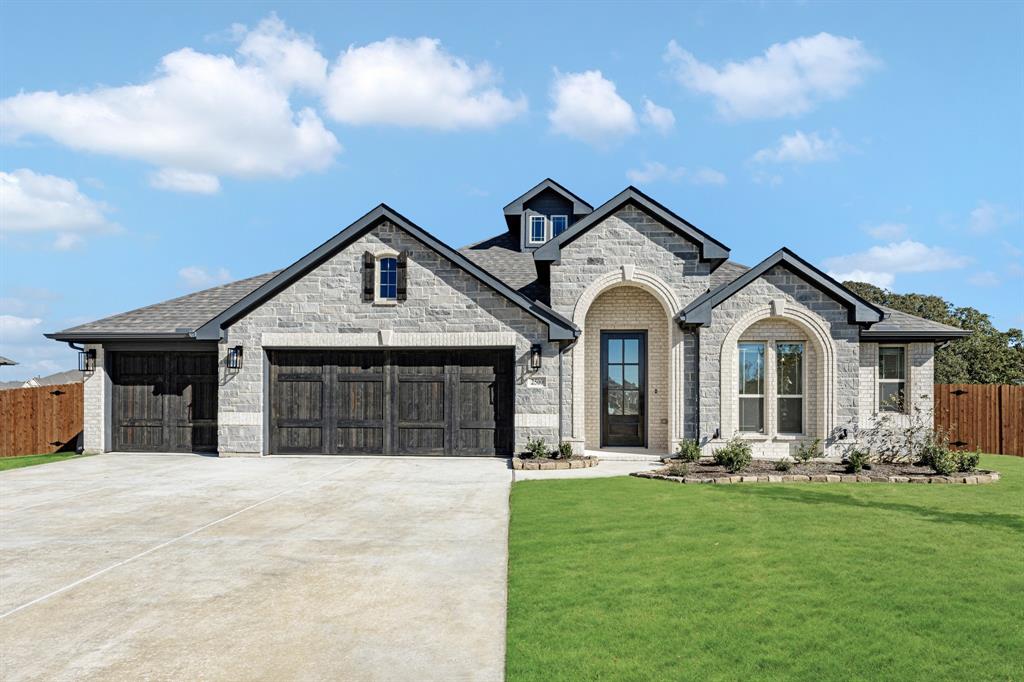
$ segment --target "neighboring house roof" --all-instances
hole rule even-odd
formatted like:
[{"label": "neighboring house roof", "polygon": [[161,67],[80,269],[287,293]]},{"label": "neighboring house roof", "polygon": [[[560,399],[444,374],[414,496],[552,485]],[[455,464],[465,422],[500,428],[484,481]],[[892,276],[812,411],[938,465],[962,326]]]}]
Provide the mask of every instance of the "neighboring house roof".
[{"label": "neighboring house roof", "polygon": [[2,381],[0,384],[0,390],[10,390],[24,387],[25,382],[19,381]]},{"label": "neighboring house roof", "polygon": [[75,383],[79,383],[84,380],[83,373],[76,369],[72,369],[41,377],[35,377],[23,383],[24,387],[54,386]]},{"label": "neighboring house roof", "polygon": [[0,355],[0,366],[10,366],[19,364],[15,361]]},{"label": "neighboring house roof", "polygon": [[48,338],[66,341],[81,341],[139,337],[176,337],[187,338],[190,332],[200,327],[243,297],[274,277],[280,271],[275,271],[189,294],[184,296],[80,325],[56,333],[46,334]]},{"label": "neighboring house roof", "polygon": [[506,216],[521,214],[525,209],[525,204],[545,190],[551,190],[561,195],[573,203],[573,214],[582,215],[592,212],[593,208],[590,204],[560,184],[549,178],[547,178],[505,206],[502,210]]},{"label": "neighboring house roof", "polygon": [[735,279],[703,294],[685,307],[677,316],[678,321],[693,324],[708,325],[711,320],[712,309],[776,266],[783,265],[846,306],[849,312],[849,322],[869,325],[880,321],[883,316],[882,310],[854,293],[835,280],[788,249],[782,248],[754,267],[745,271]]},{"label": "neighboring house roof", "polygon": [[331,257],[350,243],[382,222],[387,221],[402,229],[415,239],[451,261],[457,266],[549,326],[549,338],[553,340],[575,338],[580,333],[573,323],[544,305],[527,297],[476,264],[463,254],[453,249],[385,204],[381,204],[358,220],[239,300],[195,331],[195,338],[202,340],[217,340],[223,329]]}]

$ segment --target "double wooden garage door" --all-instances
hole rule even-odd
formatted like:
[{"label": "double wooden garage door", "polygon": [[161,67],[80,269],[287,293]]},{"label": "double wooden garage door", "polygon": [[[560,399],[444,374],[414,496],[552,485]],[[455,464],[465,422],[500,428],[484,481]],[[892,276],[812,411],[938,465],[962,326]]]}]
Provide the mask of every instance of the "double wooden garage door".
[{"label": "double wooden garage door", "polygon": [[271,452],[277,454],[357,454],[508,455],[512,448],[512,388],[513,354],[511,350],[459,350],[435,351],[284,351],[270,351],[271,373]]},{"label": "double wooden garage door", "polygon": [[120,451],[211,452],[217,450],[217,354],[212,352],[131,352],[117,351],[110,354],[112,389],[112,447]]}]

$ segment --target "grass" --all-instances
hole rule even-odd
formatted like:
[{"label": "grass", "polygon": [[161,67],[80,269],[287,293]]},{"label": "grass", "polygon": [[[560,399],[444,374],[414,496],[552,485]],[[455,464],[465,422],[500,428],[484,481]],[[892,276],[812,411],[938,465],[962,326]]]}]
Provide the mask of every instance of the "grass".
[{"label": "grass", "polygon": [[58,453],[30,455],[13,457],[8,457],[0,458],[0,471],[37,465],[66,460],[78,456],[73,452],[62,452]]},{"label": "grass", "polygon": [[740,679],[861,680],[1024,680],[1024,458],[984,456],[981,466],[1002,471],[1002,481],[985,486],[853,484],[684,485],[631,478],[515,482],[511,496],[507,671],[509,680],[736,680]]}]

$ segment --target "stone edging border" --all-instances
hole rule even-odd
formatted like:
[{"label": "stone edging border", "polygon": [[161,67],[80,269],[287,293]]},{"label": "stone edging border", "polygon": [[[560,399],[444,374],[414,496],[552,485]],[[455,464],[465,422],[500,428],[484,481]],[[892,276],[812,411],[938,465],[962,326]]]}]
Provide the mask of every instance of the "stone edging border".
[{"label": "stone edging border", "polygon": [[512,460],[512,468],[516,470],[555,470],[578,469],[588,468],[597,466],[599,462],[598,457],[586,457],[578,459],[550,461],[538,461],[513,457]]},{"label": "stone edging border", "polygon": [[776,483],[802,482],[825,483],[905,483],[928,484],[961,484],[972,485],[993,483],[1000,479],[1000,474],[992,470],[967,476],[875,476],[847,474],[809,475],[734,475],[711,478],[683,477],[671,476],[648,471],[630,473],[634,477],[663,480],[686,484]]}]

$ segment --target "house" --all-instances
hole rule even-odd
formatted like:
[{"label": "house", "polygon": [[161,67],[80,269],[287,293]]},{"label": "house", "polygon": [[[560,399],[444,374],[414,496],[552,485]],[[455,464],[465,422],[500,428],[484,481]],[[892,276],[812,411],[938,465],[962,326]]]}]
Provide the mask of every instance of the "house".
[{"label": "house", "polygon": [[[7,390],[21,388],[31,388],[45,386],[56,386],[74,383],[80,383],[85,379],[79,370],[65,370],[45,376],[38,376],[22,381],[18,381],[0,382],[0,390]],[[5,364],[13,365],[18,363],[9,362]],[[1,356],[0,360],[5,360]]]},{"label": "house", "polygon": [[730,248],[639,190],[629,187],[597,207],[548,178],[505,206],[502,232],[463,249],[454,249],[383,203],[294,263],[278,270],[47,335],[80,346],[85,366],[85,450],[90,451],[212,451],[227,455],[376,453],[391,454],[505,455],[523,450],[530,438],[571,442],[574,448],[665,454],[682,438],[696,438],[709,450],[737,435],[753,442],[756,456],[780,456],[806,439],[821,438],[833,454],[857,425],[881,410],[932,410],[934,346],[967,332],[870,304],[785,247],[750,269],[729,260]]}]

